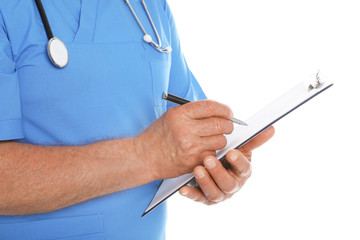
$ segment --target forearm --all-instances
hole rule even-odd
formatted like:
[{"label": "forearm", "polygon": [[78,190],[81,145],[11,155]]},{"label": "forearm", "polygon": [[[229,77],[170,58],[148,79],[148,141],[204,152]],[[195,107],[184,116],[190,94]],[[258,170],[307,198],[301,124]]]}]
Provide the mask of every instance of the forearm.
[{"label": "forearm", "polygon": [[99,142],[83,146],[63,146],[59,147],[34,145],[12,142],[0,142],[0,215],[20,215],[47,212],[57,210],[96,197],[145,184],[155,180],[151,174],[150,170],[139,157],[133,139],[125,139]]},{"label": "forearm", "polygon": [[39,213],[52,211],[76,204],[83,201],[114,192],[143,185],[155,180],[176,177],[193,171],[196,166],[201,165],[203,158],[208,155],[214,155],[216,150],[220,150],[226,146],[226,140],[223,134],[230,134],[233,130],[233,123],[229,120],[232,115],[231,109],[222,104],[212,101],[199,101],[172,108],[165,113],[148,128],[137,137],[124,139],[99,142],[83,146],[41,146],[12,142],[0,142],[0,215],[19,215]]}]

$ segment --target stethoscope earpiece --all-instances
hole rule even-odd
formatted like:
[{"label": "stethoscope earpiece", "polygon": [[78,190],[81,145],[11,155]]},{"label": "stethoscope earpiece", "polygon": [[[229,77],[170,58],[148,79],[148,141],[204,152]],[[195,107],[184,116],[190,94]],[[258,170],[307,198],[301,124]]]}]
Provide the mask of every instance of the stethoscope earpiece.
[{"label": "stethoscope earpiece", "polygon": [[144,41],[148,43],[154,42],[153,41],[151,36],[149,36],[151,35],[145,34],[143,38]]},{"label": "stethoscope earpiece", "polygon": [[171,53],[172,52],[172,48],[169,46],[167,47],[162,51],[166,53]]},{"label": "stethoscope earpiece", "polygon": [[125,2],[128,6],[131,12],[139,26],[144,34],[143,39],[145,42],[150,44],[158,51],[162,53],[170,53],[172,52],[172,48],[169,46],[165,48],[161,48],[162,45],[161,40],[158,33],[156,28],[151,17],[146,5],[145,0],[141,0],[144,10],[145,8],[146,13],[154,31],[158,41],[158,43],[155,43],[150,35],[148,34],[143,26],[140,21],[131,5],[130,1],[129,0],[125,0]]}]

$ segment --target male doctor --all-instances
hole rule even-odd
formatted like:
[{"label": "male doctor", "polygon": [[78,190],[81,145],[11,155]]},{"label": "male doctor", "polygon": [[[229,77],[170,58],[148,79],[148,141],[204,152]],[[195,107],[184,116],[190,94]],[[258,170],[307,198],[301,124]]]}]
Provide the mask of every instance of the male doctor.
[{"label": "male doctor", "polygon": [[[53,66],[46,53],[47,38],[39,13],[33,0],[0,1],[0,239],[40,239],[165,239],[166,203],[160,206],[143,218],[142,213],[154,195],[162,179],[176,177],[186,173],[194,172],[199,187],[186,186],[179,190],[181,194],[196,201],[211,205],[228,199],[241,188],[251,174],[251,151],[271,138],[274,132],[272,127],[268,129],[238,150],[230,151],[226,156],[231,168],[225,169],[215,157],[215,152],[226,145],[224,134],[230,134],[234,128],[230,119],[233,115],[230,108],[218,102],[207,100],[199,85],[189,69],[182,53],[172,14],[165,0],[147,0],[147,6],[164,46],[172,46],[173,52],[161,53],[142,40],[142,32],[125,2],[120,0],[52,0],[43,2],[53,33],[65,42],[69,51],[70,62],[63,70]],[[140,1],[130,0],[132,5],[147,32],[155,39],[155,32]],[[182,106],[173,106],[160,98],[165,91],[196,101]]]}]

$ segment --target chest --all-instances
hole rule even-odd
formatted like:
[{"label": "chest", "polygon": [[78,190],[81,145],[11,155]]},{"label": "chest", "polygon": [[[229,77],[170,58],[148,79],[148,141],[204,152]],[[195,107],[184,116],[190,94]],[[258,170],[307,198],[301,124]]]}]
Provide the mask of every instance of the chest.
[{"label": "chest", "polygon": [[[44,125],[48,124],[59,125],[59,121],[70,123],[63,128],[76,128],[79,133],[82,126],[86,129],[93,126],[87,126],[84,122],[99,124],[105,124],[120,134],[131,135],[150,124],[166,110],[166,102],[161,99],[162,93],[168,89],[171,63],[171,55],[158,52],[148,44],[142,41],[143,33],[124,1],[105,0],[43,1],[44,8],[48,17],[54,36],[60,38],[67,46],[69,53],[69,64],[63,69],[55,68],[48,58],[46,50],[47,40],[46,33],[36,6],[32,0],[18,0],[6,5],[6,11],[5,18],[9,38],[12,44],[14,58],[19,79],[24,127],[30,135],[31,124]],[[170,31],[167,18],[161,6],[155,1],[148,1],[148,8],[163,44],[171,44]],[[155,34],[148,18],[140,2],[133,0],[132,5],[136,13],[147,32],[156,40]],[[123,128],[119,126],[119,122],[126,122]],[[109,133],[105,130],[104,137]]]}]

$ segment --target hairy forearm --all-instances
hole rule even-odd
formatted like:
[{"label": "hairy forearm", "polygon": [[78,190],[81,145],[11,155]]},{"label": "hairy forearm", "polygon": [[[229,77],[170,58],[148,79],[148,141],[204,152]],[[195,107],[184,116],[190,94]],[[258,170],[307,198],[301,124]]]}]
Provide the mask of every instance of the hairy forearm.
[{"label": "hairy forearm", "polygon": [[41,146],[12,142],[0,142],[0,215],[21,215],[47,212],[59,209],[106,194],[142,185],[155,180],[145,163],[138,154],[139,150],[134,144],[134,140],[130,138],[118,140],[104,141],[82,146]]}]

